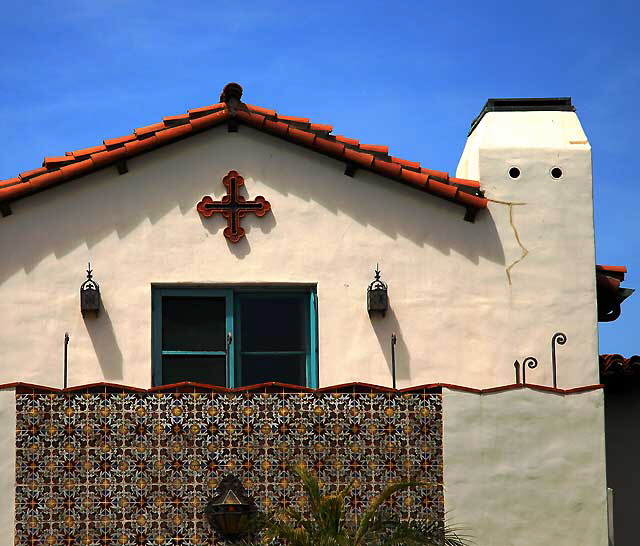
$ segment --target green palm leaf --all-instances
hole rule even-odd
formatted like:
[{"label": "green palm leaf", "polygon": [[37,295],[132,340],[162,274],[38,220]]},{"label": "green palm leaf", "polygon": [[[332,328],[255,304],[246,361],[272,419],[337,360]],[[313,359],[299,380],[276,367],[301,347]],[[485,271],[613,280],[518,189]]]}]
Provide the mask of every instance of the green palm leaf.
[{"label": "green palm leaf", "polygon": [[416,521],[401,521],[396,514],[386,514],[383,509],[386,502],[396,494],[409,488],[430,485],[417,481],[407,481],[388,485],[379,495],[374,498],[361,516],[354,521],[347,517],[346,500],[354,486],[354,480],[336,492],[323,493],[318,478],[302,465],[297,465],[291,469],[293,473],[300,481],[306,494],[307,509],[302,511],[290,508],[275,513],[262,516],[261,525],[263,529],[261,544],[266,545],[307,546],[464,546],[471,543],[456,531],[448,527],[441,521],[432,522]]}]

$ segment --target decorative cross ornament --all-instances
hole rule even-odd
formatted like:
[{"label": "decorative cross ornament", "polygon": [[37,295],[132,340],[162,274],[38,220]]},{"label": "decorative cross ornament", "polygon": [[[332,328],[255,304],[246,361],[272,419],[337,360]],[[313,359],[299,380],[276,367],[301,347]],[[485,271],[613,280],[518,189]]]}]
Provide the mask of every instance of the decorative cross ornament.
[{"label": "decorative cross ornament", "polygon": [[223,233],[226,238],[232,243],[238,243],[245,235],[245,231],[241,226],[241,218],[245,217],[247,213],[252,213],[259,217],[264,216],[271,208],[270,203],[262,196],[258,196],[252,201],[248,201],[240,195],[238,190],[244,183],[244,179],[236,170],[231,170],[223,179],[223,183],[227,190],[227,195],[223,196],[221,201],[215,201],[209,196],[204,196],[197,206],[197,211],[204,217],[210,217],[215,213],[221,213],[223,217],[227,219],[228,224]]}]

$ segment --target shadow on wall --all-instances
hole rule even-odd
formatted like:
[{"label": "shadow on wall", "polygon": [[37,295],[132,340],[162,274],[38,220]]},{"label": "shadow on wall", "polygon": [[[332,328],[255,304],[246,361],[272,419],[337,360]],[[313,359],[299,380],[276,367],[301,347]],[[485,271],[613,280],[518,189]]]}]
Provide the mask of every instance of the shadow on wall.
[{"label": "shadow on wall", "polygon": [[389,372],[389,377],[388,386],[392,387],[392,334],[395,334],[397,340],[395,348],[396,360],[396,379],[398,388],[401,388],[400,382],[410,382],[411,378],[410,369],[410,356],[408,348],[404,341],[400,325],[396,315],[390,306],[384,317],[379,313],[374,313],[370,318],[372,327],[376,335],[387,364]]},{"label": "shadow on wall", "polygon": [[123,380],[123,356],[118,343],[108,311],[103,302],[99,315],[96,317],[92,315],[84,318],[84,322],[102,371],[104,379],[108,381]]},{"label": "shadow on wall", "polygon": [[[227,225],[227,220],[220,214],[216,214],[209,218],[199,217],[203,226],[212,236],[223,237],[223,232]],[[239,259],[243,259],[251,252],[251,246],[246,235],[235,244],[226,239],[227,244],[230,252]],[[258,228],[265,234],[269,233],[278,224],[272,209],[253,227]],[[252,215],[241,218],[241,225],[248,233],[252,227],[248,227],[251,221]],[[244,186],[239,188],[239,192],[246,200],[250,199]]]},{"label": "shadow on wall", "polygon": [[[226,193],[220,180],[232,167],[248,178],[259,180],[281,194],[294,196],[325,209],[336,215],[343,214],[362,226],[371,225],[392,239],[403,237],[421,247],[428,246],[447,256],[453,251],[476,264],[482,258],[504,266],[505,257],[495,224],[489,211],[480,211],[475,223],[463,222],[464,208],[368,172],[359,170],[353,178],[345,176],[343,163],[295,145],[286,143],[242,125],[239,133],[227,133],[224,128],[192,137],[129,161],[129,173],[118,177],[114,166],[26,199],[32,218],[39,218],[39,226],[24,230],[19,203],[15,208],[15,215],[0,219],[0,248],[11,248],[12,259],[0,261],[0,283],[22,269],[28,273],[53,252],[58,260],[85,243],[89,249],[115,232],[121,240],[145,221],[155,224],[177,206],[183,215],[192,213],[202,195],[212,195],[216,200]],[[252,228],[270,232],[277,224],[273,211],[261,219],[250,215],[241,220],[249,238]],[[226,221],[218,216],[203,221],[207,230],[219,237]],[[244,242],[228,247],[239,260],[246,257],[251,249],[245,237]],[[226,140],[239,137],[242,148],[229,153],[233,143]],[[230,155],[227,162],[211,152],[220,145],[220,153]],[[184,183],[184,167],[189,165],[190,180]],[[138,175],[151,182],[139,183]],[[255,195],[248,195],[243,187],[243,195],[253,199]],[[313,225],[307,225],[305,231],[313,231]],[[79,199],[69,200],[80,191]],[[101,204],[97,214],[96,203]]]}]

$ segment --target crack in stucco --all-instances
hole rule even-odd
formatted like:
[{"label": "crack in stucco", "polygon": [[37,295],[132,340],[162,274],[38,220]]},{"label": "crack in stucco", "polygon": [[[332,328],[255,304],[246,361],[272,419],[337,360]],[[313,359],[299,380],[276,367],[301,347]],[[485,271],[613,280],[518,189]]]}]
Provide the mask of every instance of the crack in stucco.
[{"label": "crack in stucco", "polygon": [[511,270],[529,254],[529,250],[523,245],[517,228],[514,222],[513,211],[513,206],[521,206],[527,204],[523,202],[512,202],[493,199],[488,199],[488,201],[500,204],[507,205],[509,208],[509,222],[515,236],[517,242],[522,252],[521,256],[510,264],[505,270],[509,284],[512,285]]}]

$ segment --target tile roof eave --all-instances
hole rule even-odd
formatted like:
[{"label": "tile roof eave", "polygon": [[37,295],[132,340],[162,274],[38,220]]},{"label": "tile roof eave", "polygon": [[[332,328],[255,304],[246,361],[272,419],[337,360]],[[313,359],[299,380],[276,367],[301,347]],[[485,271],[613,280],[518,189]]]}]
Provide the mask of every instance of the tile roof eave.
[{"label": "tile roof eave", "polygon": [[601,354],[599,358],[601,379],[606,380],[610,378],[636,378],[640,377],[640,355],[635,355],[628,357],[618,354]]},{"label": "tile roof eave", "polygon": [[[313,150],[326,156],[341,160],[354,169],[361,169],[372,172],[424,192],[476,211],[487,207],[488,201],[483,195],[475,195],[460,189],[464,182],[477,183],[460,179],[452,179],[462,183],[451,183],[447,173],[440,173],[448,178],[440,176],[418,172],[423,169],[408,166],[401,163],[395,157],[393,161],[385,161],[368,152],[359,151],[351,147],[341,139],[336,139],[335,135],[327,135],[335,140],[280,122],[273,122],[264,116],[253,112],[238,110],[237,123],[250,127]],[[363,145],[358,145],[361,150]]]},{"label": "tile roof eave", "polygon": [[487,207],[487,201],[477,181],[466,180],[449,177],[448,173],[424,169],[417,163],[389,156],[387,147],[360,144],[357,140],[330,134],[332,126],[311,123],[305,118],[280,116],[274,111],[241,103],[237,109],[228,107],[224,102],[190,111],[186,115],[165,117],[162,122],[133,130],[132,134],[117,138],[105,140],[102,145],[67,153],[63,156],[44,158],[43,167],[24,172],[17,177],[0,182],[0,207],[4,216],[10,202],[34,194],[109,166],[118,165],[130,158],[185,138],[232,120],[234,125],[242,124],[344,162],[352,176],[356,169],[366,170],[462,206],[466,209],[465,219],[473,222],[476,212]]}]

